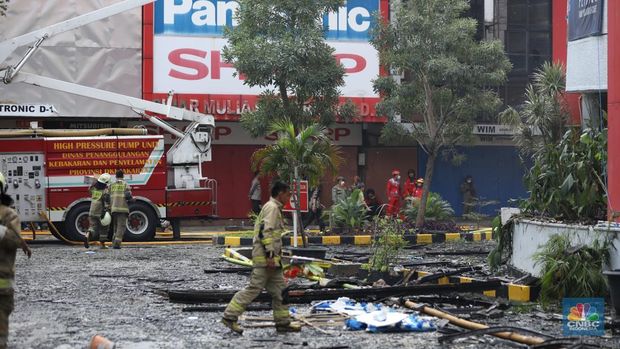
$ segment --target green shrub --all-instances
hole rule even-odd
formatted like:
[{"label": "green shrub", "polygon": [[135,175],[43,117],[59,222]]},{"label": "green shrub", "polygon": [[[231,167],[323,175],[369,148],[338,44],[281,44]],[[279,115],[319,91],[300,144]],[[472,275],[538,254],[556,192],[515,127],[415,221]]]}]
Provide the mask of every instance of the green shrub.
[{"label": "green shrub", "polygon": [[[445,221],[451,219],[454,215],[454,211],[449,202],[445,200],[437,193],[430,192],[428,197],[425,215],[425,220]],[[406,218],[410,221],[415,222],[417,215],[420,201],[414,199],[410,204],[406,204],[403,212]]]},{"label": "green shrub", "polygon": [[352,229],[361,229],[367,214],[366,206],[364,205],[362,193],[360,189],[355,189],[346,199],[334,204],[331,209],[331,218],[333,223],[337,226]]},{"label": "green shrub", "polygon": [[559,302],[565,297],[604,297],[607,293],[607,282],[605,277],[602,273],[603,264],[608,263],[610,242],[601,242],[597,240],[590,246],[572,246],[569,239],[566,235],[553,235],[550,239],[534,257],[535,263],[541,265],[542,276],[540,280],[540,299],[543,304]]},{"label": "green shrub", "polygon": [[399,219],[394,219],[387,217],[376,217],[374,221],[374,232],[372,250],[372,254],[369,263],[369,269],[384,272],[388,271],[390,265],[394,264],[398,260],[400,252],[407,245],[407,241],[403,238],[406,231],[403,222]]},{"label": "green shrub", "polygon": [[587,129],[582,132],[572,129],[565,133],[559,144],[546,146],[543,151],[536,155],[534,165],[525,177],[525,184],[530,193],[530,198],[525,202],[524,209],[528,212],[566,221],[578,221],[586,223],[590,223],[606,219],[607,207],[606,187],[601,177],[604,170],[607,157],[607,132]]}]

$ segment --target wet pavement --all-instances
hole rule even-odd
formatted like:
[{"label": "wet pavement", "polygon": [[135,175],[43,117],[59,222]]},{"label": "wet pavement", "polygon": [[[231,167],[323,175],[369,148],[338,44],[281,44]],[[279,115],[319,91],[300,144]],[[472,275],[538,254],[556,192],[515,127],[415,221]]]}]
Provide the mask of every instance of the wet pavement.
[{"label": "wet pavement", "polygon": [[[209,245],[131,246],[118,250],[85,249],[57,244],[33,245],[33,257],[29,261],[22,255],[17,257],[16,306],[11,319],[9,348],[85,348],[93,335],[100,334],[117,343],[117,348],[373,348],[484,348],[511,347],[505,342],[493,338],[471,339],[447,346],[438,343],[439,333],[374,334],[336,330],[329,336],[308,327],[304,327],[301,333],[277,335],[273,328],[247,329],[243,336],[234,335],[219,323],[221,313],[181,312],[187,305],[170,303],[164,294],[167,289],[188,289],[241,288],[247,283],[248,274],[205,274],[202,270],[232,267],[219,258],[224,248]],[[480,320],[489,324],[506,324],[525,327],[551,335],[560,335],[562,322],[543,320],[532,315],[539,310],[525,307],[513,308],[505,311],[505,316],[498,319]],[[477,250],[490,248],[490,242],[443,244],[427,248],[404,251],[403,256],[411,262],[450,259],[461,263],[482,264],[486,256],[424,256],[424,250],[436,251],[467,248]],[[347,251],[368,252],[369,247],[332,247],[331,252],[339,254]],[[252,312],[251,315],[268,316],[270,312]],[[615,338],[599,342],[612,346]],[[308,306],[296,306],[301,312],[306,311]]]}]

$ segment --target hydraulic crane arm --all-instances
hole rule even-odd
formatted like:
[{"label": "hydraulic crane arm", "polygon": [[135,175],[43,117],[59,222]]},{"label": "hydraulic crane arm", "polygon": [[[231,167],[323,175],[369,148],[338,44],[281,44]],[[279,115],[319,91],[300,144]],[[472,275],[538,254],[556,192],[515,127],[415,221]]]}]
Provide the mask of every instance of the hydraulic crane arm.
[{"label": "hydraulic crane arm", "polygon": [[[29,44],[33,44],[16,65],[7,67],[1,71],[4,75],[1,80],[6,84],[16,81],[104,101],[128,107],[148,118],[151,122],[173,134],[178,139],[168,152],[168,162],[173,168],[172,178],[169,177],[169,184],[179,188],[192,188],[201,186],[201,180],[206,179],[202,175],[202,162],[211,160],[211,133],[215,125],[213,116],[171,106],[172,92],[170,92],[167,104],[162,104],[116,93],[29,73],[20,72],[24,65],[41,45],[44,40],[53,35],[64,32],[154,1],[155,0],[126,0],[118,3],[29,33],[0,43],[0,63],[3,63],[16,48]],[[170,118],[191,122],[184,132],[179,130],[157,117],[148,115],[147,112],[165,115]]]}]

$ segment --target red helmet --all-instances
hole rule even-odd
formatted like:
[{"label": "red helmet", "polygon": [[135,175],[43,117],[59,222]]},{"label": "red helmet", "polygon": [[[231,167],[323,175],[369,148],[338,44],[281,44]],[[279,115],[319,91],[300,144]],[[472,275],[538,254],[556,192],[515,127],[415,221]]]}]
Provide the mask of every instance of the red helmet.
[{"label": "red helmet", "polygon": [[397,169],[393,169],[392,171],[392,175],[400,175],[400,171]]}]

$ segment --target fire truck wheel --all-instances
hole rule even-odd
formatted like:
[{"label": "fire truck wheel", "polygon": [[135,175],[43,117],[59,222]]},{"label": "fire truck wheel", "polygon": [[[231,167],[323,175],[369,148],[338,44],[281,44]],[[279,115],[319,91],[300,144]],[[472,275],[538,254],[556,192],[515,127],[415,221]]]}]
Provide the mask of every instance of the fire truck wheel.
[{"label": "fire truck wheel", "polygon": [[127,229],[124,235],[124,240],[129,241],[148,241],[153,239],[155,235],[156,225],[158,221],[155,213],[151,207],[145,203],[139,201],[129,206],[130,211],[127,223]]},{"label": "fire truck wheel", "polygon": [[69,240],[76,241],[83,241],[85,237],[89,227],[88,212],[89,214],[90,202],[85,202],[76,205],[70,210],[65,219],[63,233],[65,238]]}]

